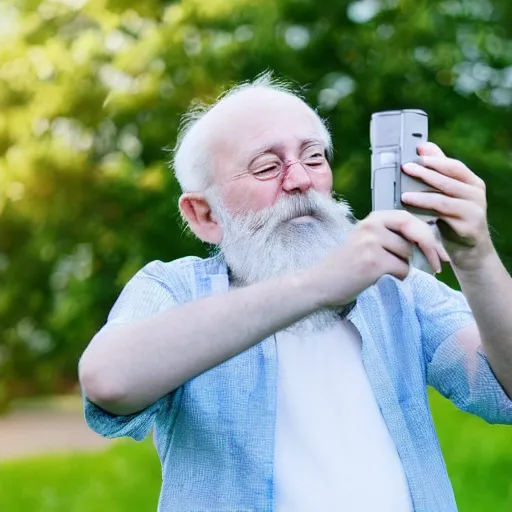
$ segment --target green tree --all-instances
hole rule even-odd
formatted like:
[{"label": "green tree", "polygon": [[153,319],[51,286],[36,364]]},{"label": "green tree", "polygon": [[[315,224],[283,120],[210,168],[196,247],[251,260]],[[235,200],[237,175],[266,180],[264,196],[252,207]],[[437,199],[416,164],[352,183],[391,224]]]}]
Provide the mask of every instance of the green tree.
[{"label": "green tree", "polygon": [[[330,122],[335,144],[335,189],[349,200],[359,218],[370,211],[369,140],[368,129],[371,112],[395,108],[421,108],[429,112],[432,140],[476,171],[488,184],[489,215],[497,248],[509,266],[512,241],[508,210],[512,171],[511,107],[512,103],[512,4],[507,0],[360,0],[356,2],[323,0],[189,0],[178,2],[117,0],[0,0],[0,385],[0,401],[19,393],[56,391],[75,383],[77,358],[104,319],[123,284],[146,262],[154,259],[171,260],[190,253],[205,255],[205,248],[184,233],[175,204],[180,191],[168,169],[169,149],[174,144],[179,118],[194,98],[214,98],[228,84],[251,78],[267,69],[305,86],[305,97]],[[454,285],[453,275],[445,278]]]}]

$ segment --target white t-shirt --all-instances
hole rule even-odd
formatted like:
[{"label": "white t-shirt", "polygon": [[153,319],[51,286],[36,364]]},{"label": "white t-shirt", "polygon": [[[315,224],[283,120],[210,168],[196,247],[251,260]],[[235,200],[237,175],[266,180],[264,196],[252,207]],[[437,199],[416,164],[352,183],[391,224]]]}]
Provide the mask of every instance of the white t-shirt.
[{"label": "white t-shirt", "polygon": [[395,446],[380,411],[362,363],[361,350],[361,339],[355,327],[347,320],[341,321],[326,331],[301,334],[287,330],[277,333],[278,389],[274,469],[274,503],[276,512],[412,512],[413,508],[405,475]]}]

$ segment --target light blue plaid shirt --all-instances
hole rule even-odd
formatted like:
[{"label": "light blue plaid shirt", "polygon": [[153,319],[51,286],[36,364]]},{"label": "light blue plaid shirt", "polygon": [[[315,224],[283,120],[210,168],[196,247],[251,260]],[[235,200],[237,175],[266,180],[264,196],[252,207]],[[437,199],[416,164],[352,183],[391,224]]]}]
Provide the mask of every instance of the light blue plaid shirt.
[{"label": "light blue plaid shirt", "polygon": [[[384,419],[395,443],[407,478],[415,512],[453,512],[456,505],[427,402],[427,383],[434,387],[461,409],[476,414],[491,423],[512,423],[512,405],[493,375],[483,352],[467,353],[453,334],[475,320],[462,294],[444,285],[428,274],[414,269],[404,283],[387,275],[359,296],[356,307],[347,316],[361,333],[363,361]],[[112,416],[85,399],[86,420],[92,429],[109,438],[128,436],[141,441],[154,426],[155,442],[162,465],[163,480],[159,504],[159,512],[271,512],[273,508],[273,458],[276,409],[276,337],[271,336],[253,347],[193,379],[141,412],[127,416]],[[221,256],[206,259],[189,257],[168,263],[154,261],[145,266],[127,284],[110,313],[104,329],[141,319],[186,302],[227,291],[229,287],[227,268]],[[372,482],[368,480],[368,488],[371,493]]]}]

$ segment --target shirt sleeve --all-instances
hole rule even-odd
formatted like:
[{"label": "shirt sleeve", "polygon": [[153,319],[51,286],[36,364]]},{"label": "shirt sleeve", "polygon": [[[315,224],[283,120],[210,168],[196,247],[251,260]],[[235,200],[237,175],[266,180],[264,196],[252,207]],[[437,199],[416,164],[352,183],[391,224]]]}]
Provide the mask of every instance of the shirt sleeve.
[{"label": "shirt sleeve", "polygon": [[[166,264],[156,261],[147,265],[138,272],[134,276],[125,286],[110,312],[106,323],[95,336],[109,329],[151,316],[178,304],[179,292],[178,294],[179,280],[174,282],[163,272]],[[163,411],[167,414],[172,413],[173,404],[176,392],[173,392],[163,397],[145,409],[130,415],[118,415],[112,414],[102,409],[92,402],[83,394],[84,411],[86,422],[91,429],[104,437],[113,438],[128,436],[139,441],[144,439],[149,433],[158,414]]]},{"label": "shirt sleeve", "polygon": [[466,343],[458,333],[465,327],[474,324],[475,320],[467,300],[461,292],[452,289],[429,274],[414,269],[411,282],[416,312],[421,326],[422,340],[426,362],[427,382],[462,410],[476,415],[491,423],[512,424],[512,401],[508,398],[492,371],[482,347]]}]

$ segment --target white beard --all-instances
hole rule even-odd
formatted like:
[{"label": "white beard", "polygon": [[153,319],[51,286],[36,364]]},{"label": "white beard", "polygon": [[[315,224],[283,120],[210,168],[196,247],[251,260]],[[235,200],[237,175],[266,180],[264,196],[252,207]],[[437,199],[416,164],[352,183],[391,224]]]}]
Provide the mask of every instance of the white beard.
[{"label": "white beard", "polygon": [[[232,287],[245,286],[260,282],[275,276],[313,267],[321,262],[334,248],[343,244],[349,232],[354,228],[355,220],[346,201],[330,198],[311,190],[301,194],[285,196],[274,205],[257,212],[248,212],[234,216],[227,211],[217,196],[209,197],[214,216],[218,219],[224,230],[223,239],[219,246],[230,271],[230,283]],[[343,308],[319,310],[293,325],[293,329],[318,331],[329,327],[350,309],[351,305]],[[312,219],[302,219],[299,223],[290,220],[303,215],[310,215]]]}]

